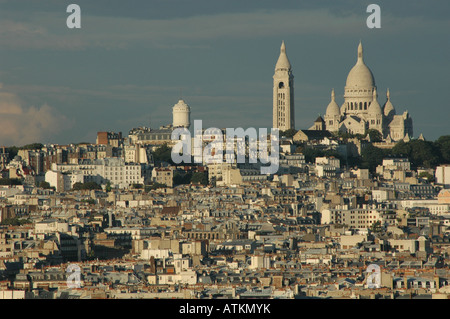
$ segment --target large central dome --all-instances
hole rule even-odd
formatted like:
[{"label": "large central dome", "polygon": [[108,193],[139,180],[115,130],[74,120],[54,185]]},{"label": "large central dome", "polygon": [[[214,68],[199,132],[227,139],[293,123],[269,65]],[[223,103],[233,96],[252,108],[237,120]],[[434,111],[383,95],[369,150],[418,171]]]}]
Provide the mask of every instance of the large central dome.
[{"label": "large central dome", "polygon": [[371,71],[365,64],[363,60],[363,53],[362,44],[360,43],[358,47],[358,58],[356,63],[354,67],[350,71],[348,75],[346,83],[346,87],[361,88],[370,88],[375,87],[375,81],[373,75]]}]

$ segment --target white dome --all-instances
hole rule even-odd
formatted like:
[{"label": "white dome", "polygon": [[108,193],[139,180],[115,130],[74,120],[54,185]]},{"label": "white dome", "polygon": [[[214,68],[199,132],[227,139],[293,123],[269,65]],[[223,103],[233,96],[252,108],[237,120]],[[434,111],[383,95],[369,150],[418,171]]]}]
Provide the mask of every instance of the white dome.
[{"label": "white dome", "polygon": [[190,109],[190,107],[186,104],[184,100],[180,99],[177,104],[174,105],[173,110],[174,111],[189,111]]},{"label": "white dome", "polygon": [[382,114],[381,107],[377,100],[377,96],[376,89],[374,89],[373,94],[373,100],[370,105],[368,109],[368,114],[373,115],[380,115]]},{"label": "white dome", "polygon": [[350,71],[348,75],[346,83],[346,87],[370,88],[375,86],[375,81],[373,75],[371,71],[365,64],[363,60],[363,53],[362,44],[360,43],[358,47],[358,57],[357,62],[354,66]]},{"label": "white dome", "polygon": [[275,70],[283,70],[281,69],[289,70],[291,69],[291,65],[287,56],[286,51],[286,47],[284,42],[283,40],[280,50],[280,55],[277,61],[276,65]]},{"label": "white dome", "polygon": [[384,115],[387,116],[388,116],[392,113],[393,114],[395,114],[395,109],[393,105],[390,100],[390,93],[388,88],[387,95],[387,100],[384,106]]},{"label": "white dome", "polygon": [[331,95],[331,101],[328,106],[326,110],[326,116],[339,116],[340,114],[340,109],[338,105],[335,101],[335,95],[334,90],[333,88]]}]

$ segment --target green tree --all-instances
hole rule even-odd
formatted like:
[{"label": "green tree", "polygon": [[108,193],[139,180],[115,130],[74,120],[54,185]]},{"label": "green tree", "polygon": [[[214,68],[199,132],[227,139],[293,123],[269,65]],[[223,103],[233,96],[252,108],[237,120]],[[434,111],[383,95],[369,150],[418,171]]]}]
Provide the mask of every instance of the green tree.
[{"label": "green tree", "polygon": [[102,189],[100,185],[98,183],[94,182],[88,182],[84,183],[84,185],[85,189],[90,190],[100,190]]},{"label": "green tree", "polygon": [[317,148],[311,147],[304,147],[302,152],[305,157],[305,161],[309,163],[314,163],[316,157],[333,157],[338,158],[341,162],[341,164],[344,160],[344,158],[337,151],[329,150],[322,150]]},{"label": "green tree", "polygon": [[440,136],[436,141],[435,144],[439,150],[441,155],[443,165],[444,164],[449,164],[450,162],[450,135]]},{"label": "green tree", "polygon": [[26,224],[31,224],[31,221],[28,219],[20,219],[16,217],[12,217],[14,218],[7,218],[1,221],[0,224],[1,225],[19,226]]},{"label": "green tree", "polygon": [[375,222],[371,225],[370,230],[375,233],[378,233],[382,231],[382,226],[380,221],[377,221]]},{"label": "green tree", "polygon": [[73,184],[72,189],[75,190],[83,190],[84,188],[84,184],[80,182],[77,182]]},{"label": "green tree", "polygon": [[51,187],[51,186],[48,182],[44,181],[42,181],[39,183],[39,187],[45,189],[50,189]]},{"label": "green tree", "polygon": [[102,189],[100,185],[95,182],[90,182],[82,183],[78,182],[74,184],[72,188],[74,190],[100,190]]},{"label": "green tree", "polygon": [[192,176],[191,182],[195,184],[209,185],[208,184],[208,174],[205,172],[195,172]]},{"label": "green tree", "polygon": [[297,132],[297,130],[290,128],[292,129],[289,129],[285,131],[281,131],[279,132],[280,136],[283,136],[287,138],[292,138]]},{"label": "green tree", "polygon": [[366,136],[368,135],[370,137],[370,141],[373,142],[381,142],[383,138],[382,134],[377,130],[375,129],[370,129],[366,132]]},{"label": "green tree", "polygon": [[176,171],[175,170],[173,182],[174,180],[174,185],[178,185],[189,184],[191,183],[192,175],[192,173],[190,172],[183,173]]},{"label": "green tree", "polygon": [[15,146],[11,146],[11,147],[6,148],[6,152],[8,153],[9,157],[10,160],[14,159],[15,156],[17,156],[19,149],[19,148]]},{"label": "green tree", "polygon": [[434,182],[434,176],[431,174],[427,172],[422,172],[417,176],[420,178],[425,179],[429,182]]},{"label": "green tree", "polygon": [[335,137],[339,138],[340,139],[346,140],[350,138],[354,138],[358,136],[353,134],[352,134],[348,132],[340,131],[338,131],[333,133]]},{"label": "green tree", "polygon": [[22,181],[20,179],[16,178],[0,178],[0,185],[10,185],[8,186],[15,185],[22,185]]},{"label": "green tree", "polygon": [[31,143],[33,144],[28,144],[21,147],[20,148],[20,149],[25,150],[34,150],[39,149],[39,150],[43,148],[44,146],[43,144],[39,143]]},{"label": "green tree", "polygon": [[370,172],[375,172],[377,166],[382,164],[383,159],[389,155],[389,150],[382,149],[376,147],[371,144],[369,144],[363,148],[361,152],[361,168],[369,169]]},{"label": "green tree", "polygon": [[156,182],[145,186],[145,191],[148,192],[152,190],[155,190],[159,188],[166,188],[167,186],[166,184],[156,183]]},{"label": "green tree", "polygon": [[172,160],[171,155],[172,150],[167,144],[163,144],[153,152],[153,158],[155,162],[165,162],[169,163],[173,165],[174,164]]},{"label": "green tree", "polygon": [[435,167],[437,165],[442,161],[442,158],[439,149],[434,142],[419,140],[413,140],[409,142],[400,141],[392,148],[391,153],[394,156],[403,156],[408,157],[412,164],[413,168],[416,168],[422,166],[429,168]]}]

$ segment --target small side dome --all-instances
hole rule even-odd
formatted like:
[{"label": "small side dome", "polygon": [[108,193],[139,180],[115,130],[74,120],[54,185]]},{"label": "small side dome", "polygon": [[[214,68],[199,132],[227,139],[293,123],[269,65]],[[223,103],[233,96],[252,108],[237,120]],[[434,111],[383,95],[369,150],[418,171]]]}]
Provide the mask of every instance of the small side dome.
[{"label": "small side dome", "polygon": [[338,105],[335,101],[335,93],[333,88],[331,95],[331,101],[328,106],[326,110],[326,116],[340,116],[340,109]]},{"label": "small side dome", "polygon": [[384,106],[384,115],[386,116],[395,115],[395,109],[393,105],[390,100],[390,93],[388,88],[387,93],[387,100]]},{"label": "small side dome", "polygon": [[373,99],[368,109],[368,114],[373,115],[380,115],[382,114],[381,107],[377,100],[377,96],[376,89],[374,89],[373,92]]}]

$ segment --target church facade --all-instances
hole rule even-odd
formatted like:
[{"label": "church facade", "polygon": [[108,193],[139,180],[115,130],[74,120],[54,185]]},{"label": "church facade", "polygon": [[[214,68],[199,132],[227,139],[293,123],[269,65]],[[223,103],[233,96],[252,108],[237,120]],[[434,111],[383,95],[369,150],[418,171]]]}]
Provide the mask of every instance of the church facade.
[{"label": "church facade", "polygon": [[[391,101],[389,89],[386,95],[386,101],[382,107],[378,101],[378,95],[374,77],[371,70],[366,65],[363,58],[363,48],[361,43],[359,43],[357,55],[357,62],[350,71],[347,77],[346,85],[344,91],[344,103],[340,106],[336,103],[334,88],[331,93],[331,100],[326,110],[325,116],[323,118],[323,129],[333,132],[345,132],[353,134],[364,134],[370,129],[374,129],[380,132],[385,142],[396,142],[402,140],[409,141],[413,135],[413,126],[412,119],[407,111],[396,115],[396,111]],[[311,129],[317,129],[316,123]]]}]

